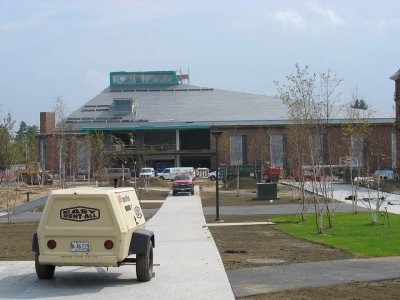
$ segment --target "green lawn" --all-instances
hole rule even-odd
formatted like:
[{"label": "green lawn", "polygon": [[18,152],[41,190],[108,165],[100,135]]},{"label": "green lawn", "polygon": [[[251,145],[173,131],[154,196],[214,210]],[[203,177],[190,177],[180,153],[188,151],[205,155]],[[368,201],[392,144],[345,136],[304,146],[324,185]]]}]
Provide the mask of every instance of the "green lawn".
[{"label": "green lawn", "polygon": [[[388,221],[382,217],[380,225],[371,225],[371,219],[369,213],[357,213],[359,214],[347,213],[335,213],[334,218],[334,230],[327,230],[327,224],[324,224],[324,235],[318,235],[316,230],[315,215],[309,215],[306,221],[293,224],[279,224],[274,227],[291,235],[309,240],[315,242],[346,250],[357,255],[368,257],[391,256],[400,256],[400,215],[389,214],[389,218],[390,228],[388,225]],[[274,218],[273,221],[277,222],[296,221],[300,221],[300,217],[292,217],[286,217]],[[324,214],[324,222],[327,222],[327,218]]]}]

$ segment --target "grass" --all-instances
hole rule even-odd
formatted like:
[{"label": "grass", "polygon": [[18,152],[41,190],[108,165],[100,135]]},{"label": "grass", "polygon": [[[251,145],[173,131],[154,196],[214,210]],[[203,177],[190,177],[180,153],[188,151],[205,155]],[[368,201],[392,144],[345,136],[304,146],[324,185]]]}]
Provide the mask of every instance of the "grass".
[{"label": "grass", "polygon": [[317,234],[315,215],[309,215],[306,221],[302,222],[300,217],[284,217],[274,218],[273,221],[278,222],[288,222],[299,221],[298,223],[282,224],[275,225],[276,228],[289,234],[298,237],[322,244],[328,245],[348,251],[356,255],[364,257],[400,256],[400,245],[399,241],[400,233],[400,215],[389,214],[388,218],[390,222],[390,227],[388,224],[387,218],[381,217],[381,221],[379,225],[372,225],[369,213],[356,213],[358,214],[348,213],[335,213],[334,218],[334,230],[327,229],[327,219],[324,215],[324,232],[321,236]]}]

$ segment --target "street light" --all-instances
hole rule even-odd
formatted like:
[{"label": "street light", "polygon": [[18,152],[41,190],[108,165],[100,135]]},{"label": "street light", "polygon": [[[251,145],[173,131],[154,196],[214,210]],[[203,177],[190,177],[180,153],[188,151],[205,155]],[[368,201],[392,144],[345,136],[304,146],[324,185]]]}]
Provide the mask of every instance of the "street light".
[{"label": "street light", "polygon": [[134,161],[134,182],[135,190],[137,193],[136,180],[136,161]]},{"label": "street light", "polygon": [[128,164],[127,163],[127,161],[122,161],[122,185],[124,188],[125,182],[125,170],[124,165]]},{"label": "street light", "polygon": [[217,222],[221,221],[219,217],[219,167],[218,146],[218,139],[222,134],[222,132],[220,131],[212,131],[212,135],[215,137],[216,147],[216,217],[215,221],[217,221]]}]

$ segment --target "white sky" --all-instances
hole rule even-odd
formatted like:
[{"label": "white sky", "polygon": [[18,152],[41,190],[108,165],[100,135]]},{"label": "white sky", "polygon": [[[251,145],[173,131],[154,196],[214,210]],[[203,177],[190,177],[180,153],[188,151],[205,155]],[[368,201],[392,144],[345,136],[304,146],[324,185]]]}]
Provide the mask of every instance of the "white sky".
[{"label": "white sky", "polygon": [[356,88],[359,95],[375,110],[393,112],[394,83],[388,78],[400,68],[400,1],[393,0],[311,1],[288,0],[254,1],[233,0],[229,1],[154,1],[131,0],[62,1],[50,0],[44,1],[0,0],[0,117],[9,111],[18,122],[24,120],[30,125],[39,123],[39,112],[54,110],[56,96],[61,96],[71,113],[109,85],[109,71],[186,70],[190,68],[191,84],[275,96],[276,90],[273,80],[285,81],[285,76],[294,71],[294,64],[307,65],[315,72],[323,72],[330,68],[336,71],[344,80],[342,85],[343,101],[348,102]]}]

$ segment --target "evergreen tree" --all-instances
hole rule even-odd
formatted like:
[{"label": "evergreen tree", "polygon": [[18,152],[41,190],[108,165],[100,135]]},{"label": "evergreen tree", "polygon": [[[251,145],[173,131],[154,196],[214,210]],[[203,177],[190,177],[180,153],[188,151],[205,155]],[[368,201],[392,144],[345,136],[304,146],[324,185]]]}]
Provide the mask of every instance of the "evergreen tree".
[{"label": "evergreen tree", "polygon": [[366,103],[363,99],[357,99],[353,102],[355,103],[351,105],[350,104],[351,108],[356,109],[366,110],[368,109],[368,105]]}]

